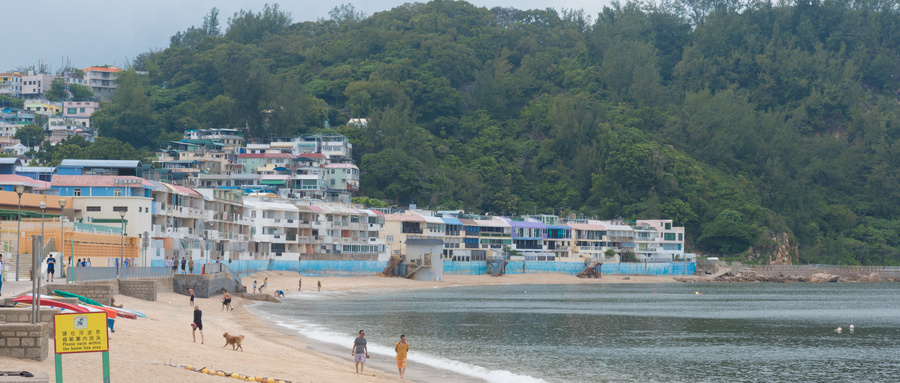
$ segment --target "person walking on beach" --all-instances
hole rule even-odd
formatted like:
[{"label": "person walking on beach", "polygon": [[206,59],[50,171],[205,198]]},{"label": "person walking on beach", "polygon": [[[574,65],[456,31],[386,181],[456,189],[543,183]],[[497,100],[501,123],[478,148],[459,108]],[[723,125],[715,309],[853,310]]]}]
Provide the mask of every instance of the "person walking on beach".
[{"label": "person walking on beach", "polygon": [[194,267],[194,263],[193,259],[190,259],[188,263],[188,267],[190,275],[191,274],[193,274]]},{"label": "person walking on beach", "polygon": [[298,291],[301,291],[302,289],[302,279],[300,279],[298,283]]},{"label": "person walking on beach", "polygon": [[190,306],[194,306],[195,295],[193,290],[192,289],[188,289],[188,291],[190,295]]},{"label": "person walking on beach", "polygon": [[254,280],[253,285],[253,292],[256,293],[257,293],[257,282],[258,281]]},{"label": "person walking on beach", "polygon": [[263,282],[260,288],[259,289],[260,294],[264,288],[265,289],[267,286],[267,282],[268,278],[266,277]]},{"label": "person walking on beach", "polygon": [[221,310],[233,311],[233,307],[232,309],[231,304],[232,299],[230,294],[226,291],[224,292],[223,293],[223,309]]},{"label": "person walking on beach", "polygon": [[204,344],[204,340],[202,318],[202,312],[199,308],[199,306],[194,306],[194,314],[193,318],[192,327],[193,331],[192,332],[193,342],[196,343],[196,331],[199,330],[201,337],[201,344]]},{"label": "person walking on beach", "polygon": [[401,379],[405,379],[404,375],[407,367],[407,354],[410,347],[406,340],[405,335],[400,335],[400,341],[395,345],[396,357],[397,365],[399,373]]},{"label": "person walking on beach", "polygon": [[48,276],[47,277],[47,281],[49,282],[53,281],[54,277],[56,260],[53,257],[52,252],[47,260],[47,272]]},{"label": "person walking on beach", "polygon": [[317,292],[318,290],[319,292],[321,291],[321,287],[322,285],[320,280],[317,282],[318,288]]},{"label": "person walking on beach", "polygon": [[365,362],[368,357],[367,346],[367,342],[365,338],[365,334],[364,330],[359,330],[359,336],[355,338],[354,343],[351,354],[354,355],[354,359],[356,364],[356,372],[359,374],[363,372]]}]

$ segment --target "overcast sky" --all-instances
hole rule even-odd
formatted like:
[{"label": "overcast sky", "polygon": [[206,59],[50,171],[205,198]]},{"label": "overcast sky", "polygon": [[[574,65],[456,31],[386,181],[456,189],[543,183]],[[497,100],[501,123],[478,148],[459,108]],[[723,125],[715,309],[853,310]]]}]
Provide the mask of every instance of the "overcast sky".
[{"label": "overcast sky", "polygon": [[[43,0],[37,8],[32,1],[2,1],[4,36],[4,49],[0,59],[0,71],[35,65],[42,59],[56,72],[66,58],[76,67],[83,68],[94,65],[123,65],[142,52],[166,47],[172,35],[191,26],[200,26],[204,15],[213,7],[218,8],[223,32],[228,18],[240,9],[261,10],[265,1],[235,0],[165,0],[107,2],[59,0]],[[328,12],[337,5],[350,3],[367,15],[387,10],[410,1],[396,0],[344,0],[294,1],[284,0],[278,3],[283,11],[290,12],[294,22],[315,20],[328,17]],[[469,0],[474,5],[489,8],[499,6],[526,9],[582,9],[595,20],[596,15],[609,0]]]}]

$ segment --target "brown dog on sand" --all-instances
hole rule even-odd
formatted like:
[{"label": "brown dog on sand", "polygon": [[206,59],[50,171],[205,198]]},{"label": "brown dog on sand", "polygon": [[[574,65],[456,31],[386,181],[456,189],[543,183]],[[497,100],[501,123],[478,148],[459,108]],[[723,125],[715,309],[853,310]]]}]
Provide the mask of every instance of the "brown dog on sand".
[{"label": "brown dog on sand", "polygon": [[234,350],[240,348],[243,352],[242,345],[242,340],[244,339],[244,335],[237,335],[239,336],[229,335],[226,331],[223,335],[226,341],[226,343],[223,348],[228,345],[232,345]]}]

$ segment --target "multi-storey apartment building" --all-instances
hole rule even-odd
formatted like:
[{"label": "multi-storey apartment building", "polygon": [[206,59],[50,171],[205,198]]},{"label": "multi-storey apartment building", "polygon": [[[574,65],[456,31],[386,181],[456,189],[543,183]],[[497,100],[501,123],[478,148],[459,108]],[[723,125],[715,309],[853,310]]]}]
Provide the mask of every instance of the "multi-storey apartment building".
[{"label": "multi-storey apartment building", "polygon": [[23,74],[16,72],[9,72],[5,73],[0,73],[0,95],[17,98],[21,98],[23,87]]},{"label": "multi-storey apartment building", "polygon": [[94,66],[83,69],[84,85],[88,86],[95,96],[105,100],[111,98],[116,88],[116,78],[121,69],[113,66]]},{"label": "multi-storey apartment building", "polygon": [[659,248],[657,253],[653,257],[662,260],[685,259],[684,244],[684,227],[673,226],[673,220],[638,220],[635,224],[642,225],[646,225],[655,228],[659,233]]},{"label": "multi-storey apartment building", "polygon": [[33,71],[28,71],[30,72],[22,77],[22,93],[21,91],[22,98],[29,99],[44,99],[46,92],[50,90],[51,84],[53,80],[53,76],[46,73],[36,73]]}]

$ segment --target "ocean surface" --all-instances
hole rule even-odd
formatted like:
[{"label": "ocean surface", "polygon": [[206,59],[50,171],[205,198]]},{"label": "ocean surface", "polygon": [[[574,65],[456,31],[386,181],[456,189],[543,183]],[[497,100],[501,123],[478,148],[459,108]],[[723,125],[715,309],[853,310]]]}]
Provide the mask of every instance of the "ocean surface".
[{"label": "ocean surface", "polygon": [[[390,361],[400,334],[406,334],[410,343],[409,370],[437,378],[451,371],[457,380],[481,382],[900,382],[900,283],[780,284],[753,283],[667,284],[542,285],[484,286],[372,292],[293,292],[280,303],[264,303],[252,306],[255,312],[293,333],[346,350],[348,361],[350,346],[359,329],[366,330],[370,353],[379,360]],[[833,332],[840,325],[842,333]]]}]

